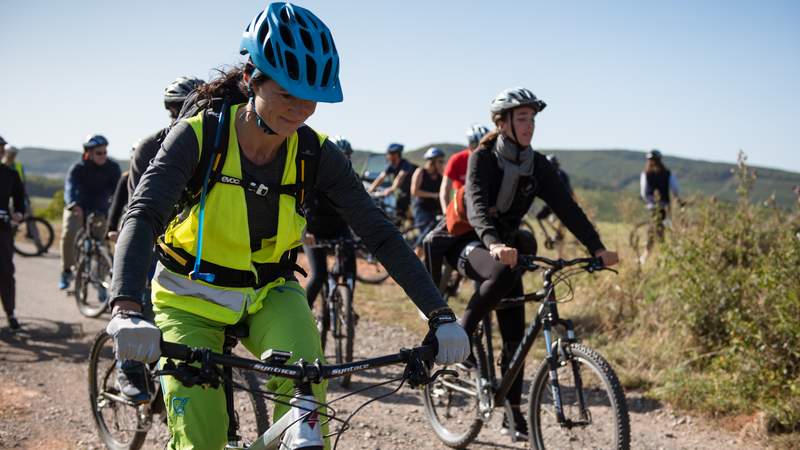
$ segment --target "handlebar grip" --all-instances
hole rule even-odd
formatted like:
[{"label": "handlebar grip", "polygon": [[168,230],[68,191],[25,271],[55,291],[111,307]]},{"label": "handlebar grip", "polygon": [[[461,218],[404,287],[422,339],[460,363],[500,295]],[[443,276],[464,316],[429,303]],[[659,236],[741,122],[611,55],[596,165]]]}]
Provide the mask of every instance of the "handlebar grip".
[{"label": "handlebar grip", "polygon": [[194,352],[191,348],[185,345],[176,343],[166,342],[162,340],[160,344],[162,357],[175,359],[183,361],[191,361]]},{"label": "handlebar grip", "polygon": [[420,357],[421,361],[432,362],[435,360],[437,350],[436,345],[434,339],[434,343],[417,347],[414,349]]}]

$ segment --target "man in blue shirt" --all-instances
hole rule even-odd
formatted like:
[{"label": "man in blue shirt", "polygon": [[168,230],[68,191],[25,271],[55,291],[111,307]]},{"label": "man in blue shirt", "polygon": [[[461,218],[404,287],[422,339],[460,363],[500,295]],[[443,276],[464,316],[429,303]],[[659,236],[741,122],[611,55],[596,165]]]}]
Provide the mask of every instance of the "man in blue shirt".
[{"label": "man in blue shirt", "polygon": [[379,192],[379,195],[386,196],[390,195],[394,193],[397,199],[396,206],[396,212],[397,220],[401,222],[407,218],[411,199],[411,179],[413,174],[417,167],[402,157],[402,153],[404,148],[403,144],[393,143],[387,147],[386,154],[388,165],[384,170],[373,182],[369,189],[369,192],[374,192],[388,175],[394,175],[394,180],[391,186]]},{"label": "man in blue shirt", "polygon": [[108,158],[107,151],[108,141],[101,135],[90,135],[83,144],[84,152],[82,159],[71,167],[65,181],[64,194],[64,200],[65,204],[61,240],[61,252],[62,272],[59,284],[59,289],[63,290],[68,288],[73,276],[72,267],[75,263],[75,239],[87,216],[92,213],[106,215],[110,206],[110,202],[121,174],[119,165]]}]

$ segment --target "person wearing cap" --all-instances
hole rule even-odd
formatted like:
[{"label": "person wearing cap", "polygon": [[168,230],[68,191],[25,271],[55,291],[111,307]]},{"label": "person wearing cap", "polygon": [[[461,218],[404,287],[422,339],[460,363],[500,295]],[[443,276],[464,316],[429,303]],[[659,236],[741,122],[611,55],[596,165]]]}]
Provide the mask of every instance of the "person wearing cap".
[{"label": "person wearing cap", "polygon": [[[7,319],[9,328],[13,331],[19,329],[20,325],[14,313],[15,307],[15,283],[13,258],[14,254],[14,236],[12,224],[23,220],[23,215],[25,211],[25,195],[24,186],[15,170],[0,163],[0,297]],[[5,145],[0,143],[0,158],[3,157]],[[13,211],[11,207],[13,203]]]},{"label": "person wearing cap", "polygon": [[21,162],[17,160],[17,157],[19,152],[18,148],[7,143],[3,145],[5,152],[1,163],[11,168],[17,172],[23,184],[25,183],[25,175],[24,168]]},{"label": "person wearing cap", "polygon": [[[64,210],[62,220],[62,229],[60,246],[61,254],[61,266],[62,270],[58,285],[59,289],[64,290],[68,288],[73,278],[72,269],[75,263],[76,254],[75,241],[78,232],[82,227],[87,216],[92,213],[105,216],[109,210],[110,202],[116,188],[121,172],[119,165],[108,157],[108,141],[103,135],[89,135],[83,144],[83,155],[80,161],[71,166],[65,179],[64,192]],[[108,294],[102,289],[99,294],[102,300]]]},{"label": "person wearing cap", "polygon": [[488,128],[482,125],[473,124],[466,131],[468,147],[452,155],[448,160],[443,173],[443,178],[440,189],[439,196],[439,201],[441,205],[442,211],[446,211],[449,203],[452,199],[453,193],[465,184],[466,180],[467,167],[469,156],[478,146],[481,139],[489,132]]},{"label": "person wearing cap", "polygon": [[408,210],[411,203],[411,178],[417,167],[402,157],[404,146],[398,143],[390,143],[386,150],[387,167],[383,170],[373,182],[367,192],[375,192],[387,176],[393,175],[394,179],[391,186],[378,192],[378,195],[384,196],[388,196],[394,193],[396,197],[396,220],[401,223],[407,219],[408,215]]},{"label": "person wearing cap", "polygon": [[414,226],[420,233],[413,246],[418,255],[422,256],[422,240],[436,223],[436,218],[442,214],[439,202],[439,193],[442,180],[442,170],[444,163],[445,154],[439,147],[431,147],[424,154],[425,164],[414,171],[411,182],[411,194],[414,199],[413,207],[414,219]]},{"label": "person wearing cap", "polygon": [[[569,193],[544,155],[533,150],[531,146],[537,116],[547,105],[526,88],[513,88],[501,91],[490,104],[491,118],[496,128],[485,135],[476,150],[470,154],[464,193],[465,206],[471,230],[458,235],[451,234],[445,221],[441,221],[425,239],[427,264],[435,282],[440,283],[442,263],[444,259],[464,276],[476,281],[477,286],[460,321],[469,335],[473,336],[478,324],[491,312],[502,298],[522,296],[521,272],[514,270],[519,254],[537,254],[536,240],[530,232],[519,229],[536,196],[549,203],[557,216],[592,254],[603,259],[605,266],[617,263],[617,253],[606,250],[596,230]],[[513,354],[523,339],[525,327],[525,307],[519,306],[495,311],[502,337],[501,370],[506,370]],[[504,417],[503,430],[515,440],[527,440],[527,424],[521,406],[523,374],[521,370],[507,394],[516,429],[511,430],[509,417]],[[474,369],[474,358],[465,363],[467,369]]]},{"label": "person wearing cap", "polygon": [[[221,352],[227,325],[245,324],[250,333],[240,341],[257,358],[270,348],[292,352],[290,362],[324,360],[316,323],[303,290],[295,277],[297,249],[301,246],[308,219],[303,216],[306,187],[326,197],[429,320],[429,328],[438,345],[436,362],[449,365],[463,360],[469,352],[469,340],[416,257],[397,230],[367,194],[344,154],[325,136],[304,123],[314,114],[318,102],[335,103],[344,100],[339,79],[339,56],[330,30],[310,10],[289,3],[275,2],[260,11],[247,24],[238,50],[247,59],[197,89],[197,97],[210,101],[209,107],[196,115],[176,121],[138,185],[126,213],[116,248],[111,291],[112,316],[107,326],[118,360],[157,361],[161,355],[161,340]],[[172,376],[163,376],[161,382],[172,449],[221,449],[227,445],[227,417],[224,390],[184,385]],[[290,448],[321,449],[324,444],[319,427],[302,420],[301,410],[276,403],[275,421],[287,413],[297,419],[289,430]],[[151,283],[155,324],[142,317],[142,300],[154,245],[158,248],[159,263]],[[283,377],[271,377],[265,388],[279,396],[292,395],[295,383]],[[326,382],[312,385],[313,394],[301,392],[301,401],[325,403]],[[196,173],[205,173],[197,190],[192,182]],[[174,207],[184,197],[181,213],[173,217]],[[209,179],[217,161],[215,179]],[[193,189],[188,197],[183,195],[187,187]],[[215,137],[203,139],[207,130]]]}]

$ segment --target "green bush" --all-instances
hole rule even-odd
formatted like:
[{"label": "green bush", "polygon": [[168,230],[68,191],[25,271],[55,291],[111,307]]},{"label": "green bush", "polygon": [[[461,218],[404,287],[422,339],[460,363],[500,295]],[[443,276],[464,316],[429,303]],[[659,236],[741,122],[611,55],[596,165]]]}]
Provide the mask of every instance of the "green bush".
[{"label": "green bush", "polygon": [[758,410],[765,411],[780,430],[800,430],[800,245],[800,210],[788,211],[777,208],[773,201],[756,204],[750,201],[749,194],[758,181],[741,154],[737,169],[739,202],[732,204],[706,199],[696,200],[687,214],[673,213],[673,227],[666,240],[641,269],[626,270],[613,281],[601,284],[601,296],[614,300],[591,313],[602,315],[603,333],[617,337],[604,351],[619,365],[624,379],[646,378],[633,383],[652,387],[651,392],[679,406],[716,413],[751,413]]},{"label": "green bush", "polygon": [[64,203],[63,190],[56,191],[47,207],[41,210],[34,211],[36,215],[51,221],[56,221],[61,220],[64,207]]}]

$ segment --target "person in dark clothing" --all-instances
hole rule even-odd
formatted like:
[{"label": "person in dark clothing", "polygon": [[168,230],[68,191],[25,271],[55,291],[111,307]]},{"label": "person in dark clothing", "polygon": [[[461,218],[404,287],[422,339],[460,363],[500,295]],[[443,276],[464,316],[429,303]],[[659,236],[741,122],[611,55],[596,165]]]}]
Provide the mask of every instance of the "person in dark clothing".
[{"label": "person in dark clothing", "polygon": [[[478,282],[476,290],[469,302],[460,322],[471,337],[479,322],[490,313],[502,298],[522,295],[521,273],[513,270],[519,254],[535,254],[537,247],[534,235],[518,228],[536,196],[548,203],[559,218],[592,254],[601,257],[607,266],[617,263],[617,254],[605,249],[594,227],[573,199],[553,168],[542,154],[534,151],[530,146],[535,126],[535,116],[547,106],[527,89],[515,88],[502,91],[491,103],[491,115],[497,129],[484,136],[477,150],[469,156],[465,197],[467,215],[473,230],[458,236],[450,235],[444,220],[431,232],[425,241],[428,267],[436,284],[440,281],[442,262],[444,258],[463,275]],[[524,308],[520,306],[496,312],[503,344],[501,359],[501,370],[506,370],[514,351],[520,344],[525,328]],[[508,396],[517,430],[510,430],[504,425],[505,431],[517,439],[526,438],[527,425],[520,408],[523,376],[521,372],[510,389]],[[509,424],[508,418],[504,418],[504,424]]]},{"label": "person in dark clothing", "polygon": [[110,241],[116,242],[122,218],[126,209],[129,197],[128,192],[129,170],[122,173],[117,185],[110,205],[108,220],[107,236]]},{"label": "person in dark clothing", "polygon": [[135,146],[131,156],[130,173],[128,180],[128,195],[131,199],[142,176],[151,162],[155,157],[170,128],[179,115],[185,101],[196,88],[206,83],[202,80],[194,77],[181,76],[177,78],[165,88],[164,97],[164,105],[170,115],[170,125],[157,131],[139,141]]},{"label": "person in dark clothing", "polygon": [[644,169],[640,177],[640,191],[641,197],[645,202],[649,210],[655,209],[657,205],[662,206],[665,211],[669,210],[672,196],[675,196],[680,203],[680,190],[677,180],[670,170],[666,168],[662,160],[662,156],[660,150],[651,150],[646,156],[646,161]]},{"label": "person in dark clothing", "polygon": [[417,167],[402,157],[402,153],[405,147],[401,144],[393,143],[387,147],[386,156],[388,163],[387,167],[378,176],[373,182],[368,191],[373,192],[378,188],[386,177],[390,175],[394,176],[393,184],[390,187],[379,192],[379,195],[388,196],[394,193],[396,197],[396,220],[401,223],[406,220],[411,202],[411,178]]},{"label": "person in dark clothing", "polygon": [[63,290],[67,289],[72,279],[72,267],[75,263],[75,239],[87,216],[92,213],[106,215],[110,205],[110,201],[116,187],[121,174],[119,164],[108,158],[107,151],[108,141],[101,135],[90,135],[83,144],[84,152],[82,159],[71,167],[65,180],[64,195],[64,209],[61,242],[61,259],[62,271],[59,283],[59,289]]},{"label": "person in dark clothing", "polygon": [[[12,224],[23,219],[25,204],[25,193],[23,184],[17,172],[10,167],[0,164],[0,295],[10,330],[19,330],[20,325],[14,314],[15,306],[15,283],[13,258],[14,252],[14,237]],[[0,145],[0,159],[2,155],[2,145]],[[12,200],[14,208],[13,213],[11,207]]]},{"label": "person in dark clothing", "polygon": [[[315,246],[317,239],[324,239],[329,240],[352,237],[349,227],[324,194],[318,191],[311,191],[305,202],[307,225],[303,249],[310,268],[309,278],[305,288],[309,306],[313,310],[315,300],[327,279],[328,275],[327,260],[328,250]],[[342,268],[345,278],[355,277],[356,265],[356,259],[354,249],[347,247],[344,259],[346,266]],[[350,161],[353,151],[350,142],[343,137],[335,136],[331,140]]]},{"label": "person in dark clothing", "polygon": [[432,147],[424,153],[425,165],[415,170],[411,183],[411,194],[414,198],[413,210],[414,214],[414,227],[421,233],[413,246],[417,252],[418,256],[422,254],[421,249],[423,239],[430,231],[436,223],[437,216],[442,214],[441,206],[439,202],[439,192],[442,181],[442,173],[445,155],[443,151],[437,147]]}]

